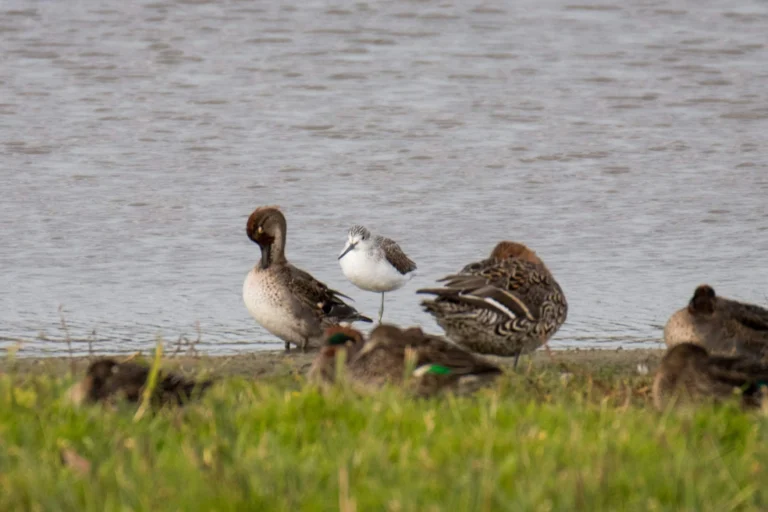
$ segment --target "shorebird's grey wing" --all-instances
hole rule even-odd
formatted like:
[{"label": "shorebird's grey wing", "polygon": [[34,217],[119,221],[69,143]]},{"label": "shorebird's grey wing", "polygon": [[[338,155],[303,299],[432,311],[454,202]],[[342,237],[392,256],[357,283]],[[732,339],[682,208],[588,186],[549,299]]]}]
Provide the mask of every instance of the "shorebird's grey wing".
[{"label": "shorebird's grey wing", "polygon": [[417,269],[416,265],[402,250],[394,240],[384,237],[379,237],[379,244],[383,251],[387,260],[400,274],[404,275]]}]

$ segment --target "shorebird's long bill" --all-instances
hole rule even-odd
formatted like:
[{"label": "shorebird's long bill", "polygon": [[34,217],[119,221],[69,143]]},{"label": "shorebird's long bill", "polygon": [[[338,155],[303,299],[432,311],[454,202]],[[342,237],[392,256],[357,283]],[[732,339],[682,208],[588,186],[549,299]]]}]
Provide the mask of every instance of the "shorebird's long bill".
[{"label": "shorebird's long bill", "polygon": [[344,249],[338,258],[339,260],[343,258],[348,252],[354,249],[355,245],[356,244],[347,243]]}]

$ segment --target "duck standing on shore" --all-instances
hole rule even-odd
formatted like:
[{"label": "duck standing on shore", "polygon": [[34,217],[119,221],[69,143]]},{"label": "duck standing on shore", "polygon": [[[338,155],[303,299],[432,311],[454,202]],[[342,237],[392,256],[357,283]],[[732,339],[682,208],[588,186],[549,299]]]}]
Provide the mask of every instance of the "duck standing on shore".
[{"label": "duck standing on shore", "polygon": [[759,406],[763,396],[763,390],[768,384],[768,365],[760,363],[749,357],[711,356],[704,347],[694,343],[681,343],[672,347],[665,353],[654,380],[653,391],[654,406],[661,411],[672,401],[676,405],[680,405],[708,399],[716,401],[721,401],[736,396],[740,391],[742,405],[749,407]]},{"label": "duck standing on shore", "polygon": [[246,226],[247,236],[261,248],[261,259],[247,275],[243,287],[243,298],[248,311],[262,327],[285,342],[285,350],[289,352],[291,342],[305,351],[310,345],[319,346],[323,340],[323,331],[326,327],[343,322],[363,321],[372,322],[370,318],[360,314],[343,300],[346,296],[330,288],[304,271],[290,264],[285,257],[287,226],[285,216],[276,206],[259,207],[249,216]]},{"label": "duck standing on shore", "polygon": [[689,342],[698,344],[706,348],[710,353],[747,355],[760,358],[768,356],[768,309],[752,304],[744,303],[718,296],[711,286],[705,284],[697,287],[687,306],[674,313],[669,319],[664,328],[664,340],[667,346],[671,348],[681,343]]},{"label": "duck standing on shore", "polygon": [[417,290],[417,293],[430,294],[437,297],[421,302],[426,312],[432,314],[451,340],[475,352],[503,356],[515,356],[515,368],[521,354],[531,352],[546,343],[566,321],[568,306],[563,291],[548,269],[536,253],[523,244],[504,240],[496,245],[489,258],[467,265],[458,273],[441,278],[442,287]]},{"label": "duck standing on shore", "polygon": [[406,255],[394,240],[379,235],[373,236],[367,228],[356,224],[348,232],[348,240],[338,258],[344,275],[356,286],[364,290],[381,293],[381,303],[378,320],[381,324],[384,310],[384,293],[400,288],[409,281],[417,267],[415,263]]}]

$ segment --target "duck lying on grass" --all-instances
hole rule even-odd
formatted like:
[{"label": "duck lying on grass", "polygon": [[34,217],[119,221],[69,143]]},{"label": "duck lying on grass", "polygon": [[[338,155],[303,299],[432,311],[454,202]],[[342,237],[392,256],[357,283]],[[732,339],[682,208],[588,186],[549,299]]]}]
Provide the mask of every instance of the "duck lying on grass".
[{"label": "duck lying on grass", "polygon": [[566,320],[568,307],[563,291],[546,266],[536,253],[523,244],[509,241],[502,241],[496,245],[488,258],[465,266],[459,273],[441,278],[442,287],[419,289],[416,293],[431,294],[437,297],[422,302],[423,309],[432,315],[450,339],[474,352],[502,356],[514,356],[516,366],[521,354],[532,352],[544,344],[553,336]]},{"label": "duck lying on grass", "polygon": [[655,408],[662,410],[671,403],[675,405],[704,400],[721,401],[732,397],[740,392],[742,404],[748,407],[760,406],[764,387],[768,385],[768,365],[762,364],[749,357],[711,356],[706,349],[695,343],[681,343],[669,349],[663,357],[655,378],[653,388],[653,396]]},{"label": "duck lying on grass", "polygon": [[705,284],[697,287],[687,306],[674,313],[670,318],[664,328],[664,340],[667,346],[671,348],[680,343],[693,342],[705,347],[710,353],[748,355],[754,357],[763,357],[768,355],[768,309],[752,304],[744,303],[718,296],[712,287]]},{"label": "duck lying on grass", "polygon": [[[120,363],[110,358],[101,358],[91,363],[86,372],[86,376],[70,390],[70,398],[74,404],[102,402],[111,403],[121,399],[131,402],[138,402],[143,394],[144,387],[150,374],[150,367],[139,363],[128,361]],[[197,382],[172,373],[165,373],[161,371],[158,375],[152,397],[153,405],[182,405],[193,398],[197,398],[213,384],[212,380]]]},{"label": "duck lying on grass", "polygon": [[328,343],[315,358],[309,373],[310,380],[323,384],[333,383],[336,373],[335,365],[337,352],[343,349],[346,353],[346,365],[344,373],[355,389],[366,391],[376,391],[388,384],[406,384],[409,389],[419,396],[430,396],[449,390],[461,394],[470,393],[490,383],[503,372],[499,367],[443,338],[426,334],[418,326],[403,330],[395,326],[384,324],[377,327],[372,331],[368,340],[364,340],[361,333],[349,328],[339,328],[329,331]]}]

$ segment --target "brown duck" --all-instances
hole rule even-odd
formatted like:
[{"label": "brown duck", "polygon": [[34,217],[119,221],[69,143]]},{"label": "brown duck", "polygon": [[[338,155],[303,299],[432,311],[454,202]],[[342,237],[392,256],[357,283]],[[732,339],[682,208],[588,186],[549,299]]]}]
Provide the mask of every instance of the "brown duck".
[{"label": "brown duck", "polygon": [[[131,402],[138,402],[141,397],[151,369],[145,365],[129,361],[120,363],[110,358],[101,358],[91,363],[87,369],[85,378],[71,389],[70,397],[75,404],[86,402],[106,402],[111,403],[121,399]],[[209,380],[198,382],[170,373],[159,372],[152,400],[155,405],[181,405],[194,398],[198,397],[212,385],[213,381]]]},{"label": "brown duck", "polygon": [[736,396],[740,393],[743,406],[753,407],[760,405],[764,387],[768,384],[768,365],[762,364],[749,357],[711,356],[704,347],[693,343],[680,343],[669,349],[664,355],[654,380],[653,391],[654,406],[661,411],[671,403],[675,405],[707,400],[720,401]]},{"label": "brown duck", "polygon": [[698,286],[687,306],[674,313],[664,327],[664,339],[667,346],[671,347],[684,342],[698,343],[712,353],[750,355],[754,357],[763,357],[768,354],[768,309],[752,304],[744,303],[718,296],[712,287],[706,284]]},{"label": "brown duck", "polygon": [[426,312],[432,314],[451,340],[475,352],[503,356],[515,356],[515,367],[520,355],[532,351],[546,343],[557,331],[567,319],[568,306],[564,293],[546,266],[536,253],[523,244],[507,241],[503,241],[496,245],[488,258],[465,266],[459,273],[447,276],[438,281],[444,283],[442,287],[417,290],[417,293],[431,294],[437,297],[421,302]]},{"label": "brown duck", "polygon": [[[351,348],[345,374],[354,387],[363,391],[376,391],[388,384],[401,385],[407,382],[408,389],[418,396],[432,396],[448,390],[461,394],[469,393],[489,384],[502,373],[499,367],[443,338],[426,334],[418,326],[403,330],[393,325],[384,324],[378,326],[372,331],[368,340],[361,342],[362,336],[349,337],[347,342]],[[330,365],[331,359],[327,358],[321,361],[318,355],[318,365]],[[324,371],[323,376],[332,374]],[[344,338],[338,338],[337,344]]]},{"label": "brown duck", "polygon": [[252,268],[246,277],[243,288],[243,297],[246,307],[255,320],[268,331],[284,341],[286,351],[290,350],[290,344],[295,344],[305,351],[311,346],[321,346],[323,339],[324,329],[341,322],[365,321],[372,322],[370,318],[362,315],[344,301],[346,296],[330,288],[306,272],[290,264],[286,258],[285,251],[287,231],[286,220],[282,212],[276,207],[259,207],[251,214],[246,225],[247,236],[261,248],[260,262]]}]

